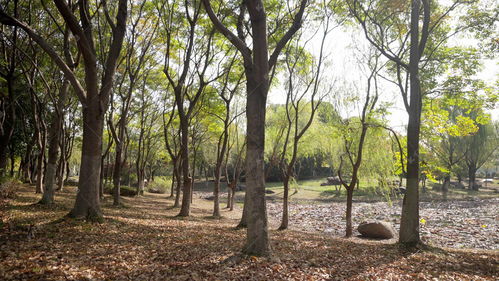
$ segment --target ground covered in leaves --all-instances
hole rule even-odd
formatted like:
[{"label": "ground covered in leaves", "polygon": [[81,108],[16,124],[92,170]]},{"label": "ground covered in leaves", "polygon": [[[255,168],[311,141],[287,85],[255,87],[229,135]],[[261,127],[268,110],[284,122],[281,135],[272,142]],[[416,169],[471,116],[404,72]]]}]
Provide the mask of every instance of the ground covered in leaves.
[{"label": "ground covered in leaves", "polygon": [[[465,200],[457,200],[424,202],[420,202],[421,232],[422,240],[429,245],[441,247],[486,249],[495,250],[499,249],[499,198],[484,199],[476,198]],[[344,217],[346,206],[345,202],[332,202],[325,204],[304,204],[290,203],[290,228],[305,231],[314,231],[326,233],[336,236],[344,235],[345,229]],[[364,221],[379,220],[391,222],[398,231],[400,226],[401,200],[390,204],[386,202],[353,202],[353,224],[357,225]],[[273,202],[268,205],[269,218],[274,218],[274,224],[278,224],[282,211],[282,204]]]},{"label": "ground covered in leaves", "polygon": [[123,199],[125,206],[117,208],[111,206],[111,199],[107,199],[102,203],[106,221],[102,224],[94,224],[71,220],[61,219],[69,210],[74,200],[74,189],[70,188],[57,195],[57,205],[48,207],[33,204],[40,198],[25,186],[16,198],[3,203],[0,208],[0,280],[168,280],[172,279],[179,280],[497,280],[499,263],[499,252],[489,250],[464,250],[427,247],[412,251],[401,248],[397,245],[359,239],[345,239],[319,233],[295,231],[271,231],[272,245],[275,254],[272,259],[237,255],[244,242],[245,230],[234,229],[241,210],[230,212],[223,210],[223,219],[215,220],[209,217],[211,202],[203,199],[195,199],[191,218],[184,219],[175,218],[179,210],[171,208],[172,202],[163,195],[147,194],[143,197]]}]

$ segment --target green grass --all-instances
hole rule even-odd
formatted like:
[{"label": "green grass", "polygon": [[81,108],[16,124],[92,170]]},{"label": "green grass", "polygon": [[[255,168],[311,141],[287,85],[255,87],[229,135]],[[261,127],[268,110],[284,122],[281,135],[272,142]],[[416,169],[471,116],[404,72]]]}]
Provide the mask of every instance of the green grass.
[{"label": "green grass", "polygon": [[[306,180],[290,183],[290,190],[291,200],[296,201],[343,201],[346,197],[346,191],[343,187],[337,186],[321,186],[321,183],[326,182],[325,178]],[[365,181],[360,183],[360,188],[354,190],[354,196],[356,200],[374,201],[381,200],[385,200],[383,196],[374,192],[374,182]],[[276,193],[267,196],[275,199],[282,198],[283,190],[283,186],[282,182],[270,182],[266,184],[266,188]]]},{"label": "green grass", "polygon": [[[346,200],[346,192],[345,188],[338,186],[323,186],[319,185],[327,180],[324,178],[294,182],[290,184],[290,200],[299,202],[302,201],[308,202],[313,201],[342,201]],[[381,201],[394,200],[402,198],[402,194],[389,197],[390,192],[386,189],[382,192],[377,187],[377,181],[372,180],[370,181],[361,181],[359,188],[354,190],[354,200],[363,201]],[[493,186],[480,188],[480,191],[473,191],[465,189],[455,189],[451,188],[447,194],[447,199],[470,199],[475,197],[484,198],[494,198],[499,197],[499,193],[496,192],[497,187]],[[420,191],[421,201],[443,200],[444,197],[441,191],[432,189],[432,184],[428,183],[427,193]],[[266,197],[277,200],[281,200],[283,195],[283,186],[282,182],[268,182],[265,187],[275,193],[269,194]]]}]

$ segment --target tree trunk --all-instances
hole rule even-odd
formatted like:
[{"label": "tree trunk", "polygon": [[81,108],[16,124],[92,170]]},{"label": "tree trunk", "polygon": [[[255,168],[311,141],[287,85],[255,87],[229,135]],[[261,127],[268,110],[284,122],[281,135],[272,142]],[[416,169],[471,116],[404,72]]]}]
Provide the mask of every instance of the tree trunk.
[{"label": "tree trunk", "polygon": [[113,206],[117,206],[121,204],[120,191],[121,179],[122,153],[122,145],[123,139],[120,135],[120,139],[116,141],[115,153],[115,157],[113,173]]},{"label": "tree trunk", "polygon": [[174,208],[176,208],[180,207],[180,199],[182,187],[182,183],[180,173],[178,173],[176,177],[177,178],[176,191],[175,199]]},{"label": "tree trunk", "polygon": [[218,218],[220,217],[220,205],[219,200],[220,182],[220,175],[218,174],[219,175],[215,175],[214,190],[214,202],[213,217]]},{"label": "tree trunk", "polygon": [[175,181],[176,179],[175,175],[175,171],[173,171],[172,174],[171,189],[170,196],[168,197],[172,198],[174,197]]},{"label": "tree trunk", "polygon": [[232,182],[229,184],[227,184],[227,203],[226,208],[229,209],[231,208],[231,200],[232,194],[231,196],[232,190],[231,188]]},{"label": "tree trunk", "polygon": [[442,195],[444,200],[448,199],[447,198],[447,195],[450,183],[450,175],[446,175],[444,179],[444,181],[442,185]]},{"label": "tree trunk", "polygon": [[42,193],[43,191],[43,179],[44,181],[43,173],[44,169],[43,167],[44,159],[44,155],[45,145],[43,142],[42,145],[40,147],[40,153],[37,158],[37,162],[36,181],[36,193]]},{"label": "tree trunk", "polygon": [[246,191],[245,193],[244,202],[241,220],[240,221],[236,228],[247,228],[248,224],[248,204],[248,197]]},{"label": "tree trunk", "polygon": [[101,105],[97,95],[93,95],[93,97],[88,99],[87,106],[83,108],[83,138],[81,163],[78,186],[78,191],[74,207],[68,215],[71,217],[93,221],[102,221],[103,217],[100,207],[99,196],[99,189],[100,169],[102,149],[102,138],[104,117],[104,113],[101,109]]},{"label": "tree trunk", "polygon": [[352,236],[353,232],[352,217],[353,194],[354,185],[350,188],[347,188],[347,197],[346,216],[346,232],[345,236],[348,238]]},{"label": "tree trunk", "polygon": [[[268,89],[268,77],[267,44],[265,34],[260,32],[262,41],[256,40],[254,48],[255,54],[254,74],[252,73],[248,74],[247,86],[248,90],[246,111],[247,115],[247,141],[246,164],[246,191],[248,214],[247,220],[248,224],[247,231],[247,239],[244,252],[251,255],[269,255],[271,251],[268,230],[268,226],[265,197],[265,180],[264,149],[266,101]],[[266,30],[265,21],[265,16],[262,16],[261,22],[252,22],[253,30],[258,29],[262,29]],[[259,33],[254,33],[257,38]]]},{"label": "tree trunk", "polygon": [[220,204],[219,199],[220,185],[221,169],[221,165],[218,163],[215,168],[215,175],[214,190],[213,195],[214,193],[214,202],[213,217],[218,218],[220,217]]},{"label": "tree trunk", "polygon": [[10,153],[10,177],[14,177],[15,161],[15,157],[14,150],[11,150]]},{"label": "tree trunk", "polygon": [[62,191],[63,189],[64,179],[66,167],[66,163],[64,155],[62,155],[63,154],[63,150],[61,149],[61,155],[59,161],[58,167],[57,178],[57,184],[56,191]]},{"label": "tree trunk", "polygon": [[[183,182],[183,186],[182,203],[180,213],[177,215],[181,217],[186,217],[190,215],[191,194],[192,190],[192,180],[189,175],[190,171],[189,154],[189,149],[188,126],[188,121],[185,115],[180,113],[184,111],[180,109],[180,107],[184,105],[180,104],[179,103],[179,114],[181,120],[180,124],[181,128],[181,153]],[[184,115],[184,117],[181,116]]]},{"label": "tree trunk", "polygon": [[283,183],[284,187],[283,202],[283,212],[282,217],[281,224],[278,230],[284,230],[288,228],[289,216],[288,212],[289,206],[288,208],[289,190],[289,176],[285,175]]},{"label": "tree trunk", "polygon": [[[413,245],[420,243],[419,226],[419,148],[421,108],[422,104],[421,89],[419,77],[419,63],[421,56],[419,48],[419,22],[421,1],[412,1],[411,12],[411,28],[410,35],[411,39],[410,52],[409,72],[410,82],[410,104],[408,109],[409,117],[407,133],[407,189],[403,201],[399,240],[400,244]],[[429,15],[424,16],[429,18]]]},{"label": "tree trunk", "polygon": [[45,177],[45,183],[43,196],[40,202],[42,204],[50,204],[54,203],[54,196],[56,180],[57,170],[58,167],[57,162],[59,158],[59,144],[61,135],[60,133],[63,122],[63,116],[64,105],[66,101],[66,97],[70,86],[68,80],[64,80],[60,90],[59,95],[56,106],[57,110],[54,115],[50,128],[49,135],[48,162]]},{"label": "tree trunk", "polygon": [[4,112],[5,116],[6,115],[2,125],[4,126],[0,132],[3,134],[0,134],[0,176],[6,175],[6,171],[8,159],[8,146],[11,140],[14,131],[15,115],[14,97],[13,78],[13,68],[6,77],[7,83],[8,98],[6,99],[10,102],[4,102],[7,104],[0,104],[5,108],[9,108],[9,113]]},{"label": "tree trunk", "polygon": [[234,201],[236,188],[235,190],[235,184],[231,187],[232,189],[232,190],[230,198],[230,206],[229,211],[233,211],[234,207]]},{"label": "tree trunk", "polygon": [[473,163],[470,165],[468,165],[468,176],[469,186],[469,190],[474,190],[476,189],[475,185],[476,177],[476,171],[475,164],[474,166]]}]

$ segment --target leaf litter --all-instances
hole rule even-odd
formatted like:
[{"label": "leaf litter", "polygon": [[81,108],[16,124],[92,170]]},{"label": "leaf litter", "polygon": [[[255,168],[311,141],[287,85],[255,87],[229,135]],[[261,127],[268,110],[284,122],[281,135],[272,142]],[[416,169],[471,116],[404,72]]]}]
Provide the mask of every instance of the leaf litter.
[{"label": "leaf litter", "polygon": [[[497,251],[473,249],[468,250],[426,247],[410,251],[392,243],[383,243],[358,239],[346,239],[333,235],[334,231],[324,235],[325,229],[334,228],[333,220],[341,227],[341,219],[330,214],[336,210],[323,209],[324,216],[317,215],[317,221],[331,223],[326,227],[315,226],[320,232],[308,228],[304,231],[295,226],[311,219],[304,214],[300,223],[300,210],[292,207],[292,229],[285,231],[271,231],[273,258],[246,256],[239,254],[245,239],[245,229],[234,229],[241,212],[239,207],[234,212],[222,211],[223,218],[219,220],[208,218],[211,204],[194,203],[191,217],[183,219],[176,218],[179,209],[171,209],[172,201],[163,195],[146,194],[142,197],[124,199],[125,208],[112,207],[111,199],[104,200],[102,208],[105,215],[105,223],[97,224],[61,219],[71,208],[74,198],[74,190],[68,189],[58,195],[56,205],[50,207],[33,205],[39,197],[30,189],[24,188],[16,199],[10,200],[1,207],[0,217],[2,221],[0,233],[0,280],[7,280],[498,280],[499,255]],[[497,227],[493,222],[462,218],[463,223]],[[36,231],[31,240],[27,237],[26,226],[36,226]],[[269,203],[269,215],[274,226],[277,219]],[[431,225],[433,219],[427,218],[427,226]],[[357,206],[357,212],[368,212]]]}]

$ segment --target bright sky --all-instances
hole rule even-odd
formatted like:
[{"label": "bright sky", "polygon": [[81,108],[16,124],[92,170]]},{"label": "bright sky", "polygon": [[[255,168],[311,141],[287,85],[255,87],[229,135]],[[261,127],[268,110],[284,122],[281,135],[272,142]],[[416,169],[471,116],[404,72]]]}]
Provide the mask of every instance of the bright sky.
[{"label": "bright sky", "polygon": [[[328,59],[331,63],[323,70],[327,76],[321,80],[321,83],[336,83],[335,89],[344,89],[345,85],[353,85],[356,87],[366,84],[366,79],[361,70],[362,64],[359,63],[357,57],[360,50],[368,50],[369,44],[361,32],[350,29],[337,28],[329,34],[325,43],[325,48]],[[380,100],[394,103],[390,109],[391,115],[387,117],[391,127],[401,132],[405,130],[408,119],[399,90],[395,85],[386,82],[380,84]],[[489,60],[484,62],[484,68],[479,77],[490,83],[499,78],[499,59]],[[283,86],[271,90],[269,94],[269,103],[276,104],[284,104],[286,96]],[[322,35],[319,31],[315,39],[312,40],[308,48],[313,54],[318,54],[320,47],[320,39]],[[342,116],[349,116],[358,115],[358,108],[349,108],[341,111]],[[499,120],[499,108],[497,108],[491,112],[493,120]],[[337,96],[339,91],[337,90],[332,94]],[[280,81],[284,82],[285,78],[279,77]],[[360,90],[366,86],[360,86]]]}]

